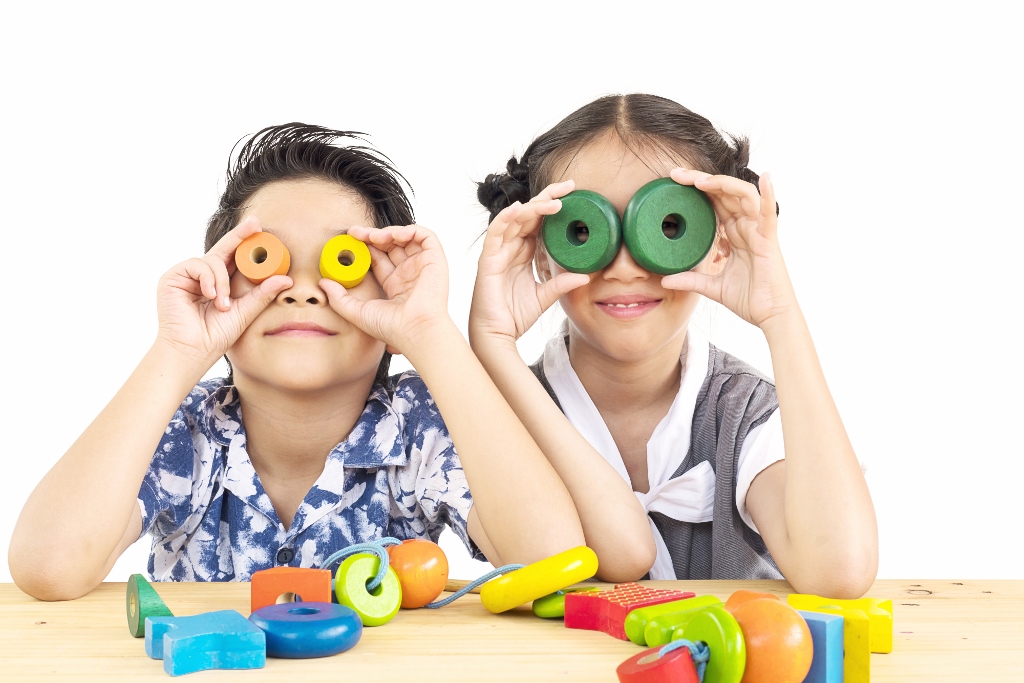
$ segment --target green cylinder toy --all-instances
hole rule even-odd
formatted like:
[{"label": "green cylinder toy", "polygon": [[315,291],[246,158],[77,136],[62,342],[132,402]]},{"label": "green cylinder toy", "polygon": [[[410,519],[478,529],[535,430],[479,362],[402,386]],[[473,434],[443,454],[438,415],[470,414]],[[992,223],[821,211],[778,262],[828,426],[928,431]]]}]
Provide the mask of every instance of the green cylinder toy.
[{"label": "green cylinder toy", "polygon": [[635,193],[626,207],[622,222],[623,240],[633,259],[645,270],[662,275],[666,275],[690,270],[700,262],[710,250],[715,238],[716,222],[713,206],[705,194],[696,188],[678,184],[670,178],[661,178],[646,184]]},{"label": "green cylinder toy", "polygon": [[145,617],[170,617],[174,616],[147,580],[140,574],[133,574],[127,582],[126,597],[126,609],[128,625],[130,633],[133,637],[140,638],[145,636]]},{"label": "green cylinder toy", "polygon": [[621,243],[621,228],[617,211],[607,199],[596,193],[585,190],[579,190],[570,193],[561,199],[562,207],[558,213],[545,217],[542,230],[542,235],[546,249],[556,263],[567,271],[579,273],[590,273],[603,269],[615,258]]}]

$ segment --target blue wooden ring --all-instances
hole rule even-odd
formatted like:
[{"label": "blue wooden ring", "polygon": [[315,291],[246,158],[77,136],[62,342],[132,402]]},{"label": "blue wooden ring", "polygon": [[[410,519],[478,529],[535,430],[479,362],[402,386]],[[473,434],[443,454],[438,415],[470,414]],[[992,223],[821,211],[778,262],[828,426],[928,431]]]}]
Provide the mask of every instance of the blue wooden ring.
[{"label": "blue wooden ring", "polygon": [[360,639],[363,627],[360,618],[352,609],[342,605],[318,602],[301,602],[270,605],[256,610],[248,619],[266,633],[266,656],[281,658],[310,658],[330,656],[343,652],[353,647]]}]

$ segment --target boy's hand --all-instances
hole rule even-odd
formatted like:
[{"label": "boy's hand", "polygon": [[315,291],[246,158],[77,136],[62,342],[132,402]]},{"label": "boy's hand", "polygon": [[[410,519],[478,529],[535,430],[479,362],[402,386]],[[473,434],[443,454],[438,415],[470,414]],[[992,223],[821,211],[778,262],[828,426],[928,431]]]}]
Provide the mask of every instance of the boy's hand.
[{"label": "boy's hand", "polygon": [[707,194],[712,203],[719,223],[724,232],[725,240],[719,240],[719,248],[726,250],[727,259],[721,271],[716,274],[707,274],[695,270],[664,276],[661,285],[667,289],[694,291],[722,304],[745,320],[762,328],[771,320],[797,309],[795,295],[782,256],[777,237],[777,218],[774,191],[768,174],[760,176],[760,193],[751,183],[729,176],[711,175],[698,171],[676,168],[669,174],[677,183],[694,186]]},{"label": "boy's hand", "polygon": [[475,341],[489,337],[513,343],[529,329],[549,307],[564,294],[589,282],[590,275],[564,272],[543,283],[536,282],[532,266],[543,216],[556,214],[561,208],[560,198],[573,190],[574,182],[569,180],[550,185],[525,205],[517,202],[503,209],[488,226],[479,263],[469,322],[470,338]]},{"label": "boy's hand", "polygon": [[248,326],[280,292],[291,286],[292,280],[287,276],[273,276],[235,300],[230,298],[230,279],[235,270],[234,251],[244,239],[260,230],[257,218],[249,217],[222,237],[205,256],[180,263],[162,276],[158,288],[158,338],[200,365],[210,366],[229,349]]},{"label": "boy's hand", "polygon": [[435,234],[421,225],[391,226],[380,229],[354,226],[347,233],[366,243],[370,251],[372,272],[384,291],[386,299],[361,300],[349,294],[345,288],[333,280],[321,279],[320,286],[327,293],[329,303],[333,310],[368,334],[385,342],[391,351],[407,355],[424,333],[438,324],[452,324],[447,310],[448,288],[448,270],[443,250]]}]

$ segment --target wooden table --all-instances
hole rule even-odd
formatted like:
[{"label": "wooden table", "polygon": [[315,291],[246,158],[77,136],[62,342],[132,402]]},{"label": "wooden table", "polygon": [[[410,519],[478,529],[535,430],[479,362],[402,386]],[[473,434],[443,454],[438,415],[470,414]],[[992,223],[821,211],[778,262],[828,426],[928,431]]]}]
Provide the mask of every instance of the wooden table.
[{"label": "wooden table", "polygon": [[[526,607],[499,616],[484,610],[475,594],[439,610],[402,611],[389,625],[367,629],[356,648],[335,657],[303,660],[268,659],[264,670],[202,672],[189,675],[187,681],[363,681],[616,681],[616,666],[641,649],[601,633],[565,629],[561,622],[537,619]],[[872,655],[873,682],[923,682],[1024,681],[1024,581],[884,581],[877,581],[868,596],[894,599],[894,653]],[[79,601],[46,604],[28,597],[11,584],[0,584],[0,681],[68,679],[103,681],[167,681],[161,662],[147,658],[142,640],[129,637],[124,606],[125,583],[106,583]],[[232,608],[248,616],[249,584],[159,584],[155,586],[174,614],[181,616]],[[673,587],[724,598],[739,587],[768,591],[784,595],[792,590],[783,581],[707,582],[644,582],[653,587]]]}]

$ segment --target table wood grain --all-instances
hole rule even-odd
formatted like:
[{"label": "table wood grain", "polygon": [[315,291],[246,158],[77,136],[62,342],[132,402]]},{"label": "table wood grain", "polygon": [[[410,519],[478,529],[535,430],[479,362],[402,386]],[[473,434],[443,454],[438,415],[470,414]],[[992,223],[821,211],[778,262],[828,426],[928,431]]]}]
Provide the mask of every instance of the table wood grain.
[{"label": "table wood grain", "polygon": [[[615,668],[641,648],[600,633],[565,629],[561,622],[537,619],[527,606],[502,615],[492,615],[481,606],[478,595],[469,595],[441,610],[403,610],[386,626],[366,629],[357,647],[343,654],[323,659],[292,660],[270,659],[262,670],[200,672],[188,676],[187,681],[370,681],[616,681]],[[894,652],[872,655],[872,682],[881,683],[996,681],[1024,682],[1024,581],[879,580],[867,595],[894,600]],[[161,662],[145,656],[143,640],[129,636],[124,606],[125,583],[106,583],[79,600],[57,603],[40,602],[22,593],[12,584],[0,584],[0,681],[167,681]],[[154,584],[171,610],[179,616],[232,608],[248,616],[249,584]],[[681,589],[725,598],[738,588],[768,591],[784,596],[792,590],[784,581],[651,581],[650,587]]]}]

